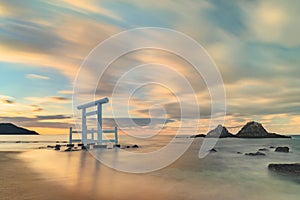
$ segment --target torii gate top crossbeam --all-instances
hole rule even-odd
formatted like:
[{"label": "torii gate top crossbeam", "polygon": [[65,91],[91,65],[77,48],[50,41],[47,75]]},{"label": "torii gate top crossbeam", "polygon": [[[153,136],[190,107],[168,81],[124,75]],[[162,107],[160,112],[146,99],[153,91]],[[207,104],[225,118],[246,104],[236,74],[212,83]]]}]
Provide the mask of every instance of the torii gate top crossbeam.
[{"label": "torii gate top crossbeam", "polygon": [[100,99],[96,101],[91,102],[81,105],[77,107],[78,110],[94,106],[99,105],[97,104],[101,104],[108,103],[109,101],[109,99],[107,98],[102,98],[104,99]]}]

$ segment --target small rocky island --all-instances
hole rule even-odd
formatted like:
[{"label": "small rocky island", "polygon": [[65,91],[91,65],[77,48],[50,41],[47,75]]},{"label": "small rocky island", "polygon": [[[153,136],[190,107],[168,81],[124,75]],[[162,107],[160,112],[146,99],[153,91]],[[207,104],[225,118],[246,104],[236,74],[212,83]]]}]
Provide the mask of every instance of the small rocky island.
[{"label": "small rocky island", "polygon": [[239,138],[291,138],[290,136],[280,135],[281,134],[271,133],[267,132],[265,128],[261,124],[257,122],[252,121],[250,122],[249,122],[244,126],[242,128],[237,134],[236,136]]},{"label": "small rocky island", "polygon": [[215,137],[224,138],[231,137],[235,137],[235,135],[231,134],[227,129],[227,128],[221,125],[219,125],[214,129],[212,130],[207,133],[207,137]]},{"label": "small rocky island", "polygon": [[225,126],[219,125],[214,129],[210,131],[205,135],[206,134],[200,134],[192,136],[190,137],[194,138],[201,137],[220,138],[292,138],[289,136],[282,135],[275,133],[270,133],[261,125],[263,124],[254,121],[250,121],[252,122],[249,122],[241,128],[241,130],[235,135],[229,132]]},{"label": "small rocky island", "polygon": [[15,125],[11,123],[0,123],[0,135],[40,135],[37,132],[20,127]]}]

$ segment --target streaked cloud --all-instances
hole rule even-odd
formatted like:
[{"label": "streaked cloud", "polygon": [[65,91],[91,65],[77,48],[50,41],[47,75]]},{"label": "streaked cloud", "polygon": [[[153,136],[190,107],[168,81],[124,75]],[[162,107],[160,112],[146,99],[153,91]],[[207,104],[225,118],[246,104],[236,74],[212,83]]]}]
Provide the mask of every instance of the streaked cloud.
[{"label": "streaked cloud", "polygon": [[66,97],[58,96],[50,96],[48,97],[27,97],[26,99],[31,101],[34,102],[41,104],[46,103],[62,103],[62,104],[66,103],[70,103],[71,101],[71,99]]},{"label": "streaked cloud", "polygon": [[35,74],[28,74],[26,77],[30,79],[38,79],[49,80],[50,78],[46,76]]},{"label": "streaked cloud", "polygon": [[31,105],[33,113],[34,112],[38,112],[43,111],[43,108],[39,107],[41,106],[35,105]]},{"label": "streaked cloud", "polygon": [[[292,132],[300,132],[299,119],[300,57],[300,28],[298,20],[300,4],[296,0],[284,1],[187,1],[181,2],[170,0],[153,2],[141,1],[117,1],[75,0],[31,1],[33,2],[2,0],[0,7],[1,22],[0,27],[0,67],[9,68],[16,63],[20,70],[15,70],[14,77],[28,77],[26,84],[12,83],[2,83],[2,89],[0,116],[12,121],[19,122],[23,120],[25,125],[58,128],[69,126],[69,118],[63,118],[70,115],[72,85],[82,61],[95,46],[112,35],[127,29],[146,26],[156,26],[170,28],[186,33],[202,45],[208,51],[220,70],[227,92],[228,114],[225,121],[228,126],[237,126],[248,120],[262,121],[271,131]],[[210,118],[210,96],[202,77],[183,59],[163,51],[139,51],[123,56],[112,63],[99,83],[93,69],[81,72],[95,85],[82,85],[83,92],[92,91],[96,85],[96,97],[111,96],[114,87],[120,77],[135,66],[148,63],[156,63],[171,67],[188,80],[195,91],[204,124]],[[168,88],[156,85],[151,85],[140,88],[130,100],[132,116],[139,118],[149,118],[149,110],[158,115],[164,108],[170,120],[177,119],[181,116],[174,90],[186,102],[193,98],[176,79],[176,77],[161,70],[154,71],[148,70],[144,74],[137,71],[122,82],[122,97],[138,80],[153,80],[154,76],[169,83]],[[62,75],[69,84],[62,84],[61,80],[55,81],[61,85],[45,95],[40,93],[50,88],[55,76],[53,71]],[[18,97],[12,92],[22,86],[24,93]],[[176,120],[168,123],[168,128],[179,126],[180,122]],[[116,109],[122,110],[128,102],[119,101]],[[159,35],[147,35],[146,39],[159,38]],[[196,123],[191,117],[190,126]],[[91,100],[84,97],[82,101],[87,102]],[[181,45],[176,40],[172,45]],[[24,68],[33,70],[24,73]],[[106,107],[106,114],[112,108]],[[189,108],[192,116],[194,108]],[[25,94],[30,90],[32,94]]]},{"label": "streaked cloud", "polygon": [[61,90],[57,92],[60,94],[65,94],[70,95],[68,94],[73,94],[73,90]]}]

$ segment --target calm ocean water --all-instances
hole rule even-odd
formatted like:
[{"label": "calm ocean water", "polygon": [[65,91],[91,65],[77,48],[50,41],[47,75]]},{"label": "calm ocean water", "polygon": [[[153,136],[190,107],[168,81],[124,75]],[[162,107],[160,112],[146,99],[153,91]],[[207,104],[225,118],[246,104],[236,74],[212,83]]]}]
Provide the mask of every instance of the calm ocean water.
[{"label": "calm ocean water", "polygon": [[[300,183],[291,178],[281,177],[268,171],[267,167],[269,163],[300,163],[300,136],[296,136],[291,139],[220,139],[215,146],[216,152],[211,153],[203,159],[198,159],[198,154],[203,138],[196,138],[188,150],[175,162],[163,169],[145,174],[133,174],[116,171],[105,166],[91,156],[89,152],[82,151],[72,152],[60,152],[44,149],[36,149],[41,146],[60,141],[68,141],[68,135],[58,135],[54,136],[24,136],[20,137],[0,136],[0,150],[25,149],[35,149],[21,153],[20,158],[25,160],[35,170],[45,177],[52,179],[68,189],[91,194],[90,196],[114,199],[126,199],[130,198],[151,199],[187,199],[238,200],[242,199],[257,200],[298,200],[300,195]],[[170,136],[159,136],[149,140],[131,140],[127,138],[120,139],[121,143],[137,144],[142,147],[133,151],[150,152],[166,145],[170,140]],[[266,156],[255,157],[245,156],[245,152],[255,152],[260,148],[267,148]],[[291,153],[279,153],[269,148],[271,146],[290,146]],[[106,150],[106,156],[113,156],[120,155],[117,150]],[[30,143],[14,143],[14,141],[30,141]],[[178,144],[186,138],[177,138]],[[131,158],[127,156],[124,160],[130,162]],[[158,162],[164,158],[156,158]]]}]

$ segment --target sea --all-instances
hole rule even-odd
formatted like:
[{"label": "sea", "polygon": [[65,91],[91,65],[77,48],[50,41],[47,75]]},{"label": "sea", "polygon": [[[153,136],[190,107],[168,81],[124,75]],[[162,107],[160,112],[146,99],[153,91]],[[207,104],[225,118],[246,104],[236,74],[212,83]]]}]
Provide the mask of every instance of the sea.
[{"label": "sea", "polygon": [[[75,151],[71,152],[57,151],[46,147],[49,145],[64,144],[68,143],[68,135],[35,135],[33,136],[0,136],[0,151],[22,151],[18,158],[25,161],[31,169],[43,176],[60,184],[68,191],[73,191],[90,194],[91,199],[187,199],[232,200],[298,200],[300,196],[300,183],[298,177],[289,177],[276,174],[268,170],[268,164],[273,163],[300,163],[300,135],[295,135],[290,139],[286,138],[274,139],[248,139],[230,138],[218,139],[214,147],[214,151],[208,152],[206,156],[199,158],[199,151],[204,142],[205,138],[196,138],[192,140],[186,136],[176,137],[168,135],[161,135],[151,138],[134,139],[120,135],[120,142],[124,146],[120,149],[94,149],[86,151]],[[290,153],[275,152],[273,147],[286,146],[290,148]],[[259,149],[264,149],[265,156],[246,156],[245,153],[255,153]],[[172,141],[174,145],[161,154]],[[181,152],[174,156],[174,151],[180,149]],[[131,148],[135,143],[140,148]],[[151,157],[150,161],[147,156]]]}]

